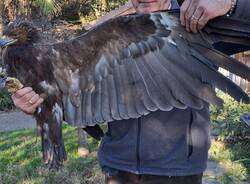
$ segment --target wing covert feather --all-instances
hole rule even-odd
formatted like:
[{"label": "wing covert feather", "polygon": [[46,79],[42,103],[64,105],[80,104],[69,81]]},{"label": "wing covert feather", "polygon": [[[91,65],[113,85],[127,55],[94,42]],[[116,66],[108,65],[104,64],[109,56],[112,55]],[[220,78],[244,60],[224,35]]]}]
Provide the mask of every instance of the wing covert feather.
[{"label": "wing covert feather", "polygon": [[[241,38],[250,40],[250,34],[245,23],[242,29],[233,26],[231,31],[229,25],[224,29],[219,26],[216,29],[217,23],[211,24],[207,30],[206,34],[188,34],[179,22],[179,14],[168,12],[162,12],[145,15],[135,15],[113,19],[103,24],[92,30],[83,37],[79,37],[79,41],[83,40],[85,44],[79,44],[86,47],[86,59],[88,62],[82,64],[81,74],[81,78],[87,80],[81,85],[82,95],[81,111],[74,106],[69,97],[65,96],[64,101],[66,115],[69,121],[79,123],[83,126],[99,124],[105,122],[110,122],[124,119],[137,118],[158,110],[169,111],[175,108],[183,109],[187,108],[202,109],[206,103],[221,105],[223,101],[217,97],[213,87],[217,87],[227,92],[238,100],[243,100],[249,103],[249,97],[236,85],[217,71],[213,66],[222,66],[229,69],[233,72],[249,79],[249,69],[241,64],[230,64],[233,60],[217,51],[212,48],[211,40],[215,39],[218,33],[223,40],[236,33],[237,39],[232,39],[239,43]],[[83,115],[79,119],[79,112]],[[211,39],[208,37],[211,32]]]}]

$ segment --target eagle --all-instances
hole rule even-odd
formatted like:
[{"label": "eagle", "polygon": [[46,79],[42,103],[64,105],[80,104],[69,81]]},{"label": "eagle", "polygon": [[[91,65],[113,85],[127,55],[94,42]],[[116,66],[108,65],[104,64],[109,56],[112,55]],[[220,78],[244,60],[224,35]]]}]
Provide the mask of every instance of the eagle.
[{"label": "eagle", "polygon": [[[41,94],[45,98],[44,102],[37,110],[34,115],[42,132],[42,146],[44,160],[52,167],[57,168],[61,166],[66,157],[62,134],[62,121],[65,120],[69,124],[76,127],[84,128],[97,137],[101,135],[99,125],[106,122],[141,117],[158,110],[165,111],[170,111],[174,108],[185,109],[189,107],[195,109],[201,109],[208,104],[223,106],[223,100],[216,96],[215,87],[227,93],[235,99],[250,104],[250,98],[242,89],[229,79],[216,70],[221,67],[249,81],[250,77],[250,68],[228,55],[234,52],[243,51],[250,48],[250,22],[226,17],[221,17],[210,21],[206,27],[197,34],[188,33],[179,21],[179,11],[173,10],[142,14],[135,14],[111,19],[93,28],[87,32],[70,40],[52,44],[42,44],[38,42],[39,35],[37,30],[30,22],[15,22],[7,26],[4,31],[4,35],[9,38],[9,42],[3,44],[3,52],[2,57],[3,65],[6,69],[7,76],[16,78],[25,86],[31,86],[36,93]],[[226,54],[219,51],[221,43],[231,48]]]}]

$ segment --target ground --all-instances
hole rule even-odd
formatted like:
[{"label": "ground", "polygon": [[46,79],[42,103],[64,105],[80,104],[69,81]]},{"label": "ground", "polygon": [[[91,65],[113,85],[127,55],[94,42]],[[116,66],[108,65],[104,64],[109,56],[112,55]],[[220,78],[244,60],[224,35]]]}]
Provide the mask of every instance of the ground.
[{"label": "ground", "polygon": [[[8,113],[0,111],[0,118],[1,122],[0,125],[0,132],[6,131],[17,130],[25,128],[35,128],[36,126],[35,120],[30,116],[18,111]],[[14,123],[14,122],[18,122],[19,123]]]}]

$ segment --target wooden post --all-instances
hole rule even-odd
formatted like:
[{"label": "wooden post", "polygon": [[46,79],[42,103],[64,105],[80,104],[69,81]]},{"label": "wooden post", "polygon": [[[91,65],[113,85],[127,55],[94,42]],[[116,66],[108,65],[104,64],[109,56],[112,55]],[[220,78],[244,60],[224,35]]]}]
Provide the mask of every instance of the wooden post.
[{"label": "wooden post", "polygon": [[[248,51],[246,52],[240,53],[236,55],[236,59],[237,59],[244,64],[250,67],[250,52]],[[245,91],[245,92],[250,93],[250,82],[246,81],[246,80],[235,76],[236,79],[239,79],[234,81]]]},{"label": "wooden post", "polygon": [[78,140],[78,152],[79,156],[84,158],[88,156],[90,152],[89,152],[87,140],[87,135],[85,131],[81,128],[77,128]]}]

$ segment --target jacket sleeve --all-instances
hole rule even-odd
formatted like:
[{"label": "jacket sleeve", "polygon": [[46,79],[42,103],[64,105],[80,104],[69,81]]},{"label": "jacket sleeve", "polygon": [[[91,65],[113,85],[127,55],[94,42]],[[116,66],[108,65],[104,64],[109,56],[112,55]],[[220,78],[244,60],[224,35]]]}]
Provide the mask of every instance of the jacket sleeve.
[{"label": "jacket sleeve", "polygon": [[232,16],[232,17],[240,19],[246,19],[250,20],[250,0],[238,0],[237,3],[235,11],[233,15]]}]

